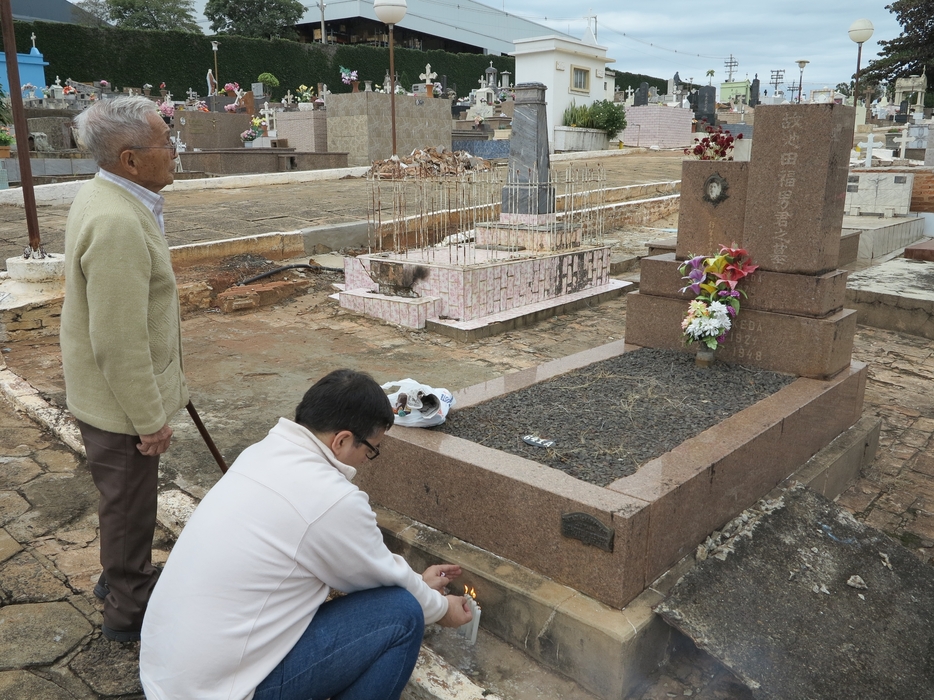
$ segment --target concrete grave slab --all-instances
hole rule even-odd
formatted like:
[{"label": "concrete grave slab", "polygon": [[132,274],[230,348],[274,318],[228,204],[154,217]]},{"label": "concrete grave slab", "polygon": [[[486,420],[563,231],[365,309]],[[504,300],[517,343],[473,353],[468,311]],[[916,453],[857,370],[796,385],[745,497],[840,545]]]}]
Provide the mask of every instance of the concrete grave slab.
[{"label": "concrete grave slab", "polygon": [[909,333],[934,340],[934,263],[927,261],[901,258],[891,260],[852,274],[847,285],[847,304],[856,310],[858,323]]},{"label": "concrete grave slab", "polygon": [[848,512],[800,485],[784,492],[778,500],[762,502],[745,514],[748,520],[728,542],[684,576],[657,610],[665,620],[682,631],[744,679],[757,699],[820,698],[824,700],[930,698],[934,675],[930,650],[934,645],[934,571],[905,548],[877,530],[855,520]]}]

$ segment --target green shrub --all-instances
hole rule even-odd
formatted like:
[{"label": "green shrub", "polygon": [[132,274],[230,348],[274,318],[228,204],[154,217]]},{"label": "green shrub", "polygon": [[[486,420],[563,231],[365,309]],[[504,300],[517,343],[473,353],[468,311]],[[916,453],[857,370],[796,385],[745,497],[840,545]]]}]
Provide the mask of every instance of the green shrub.
[{"label": "green shrub", "polygon": [[589,106],[583,105],[578,106],[573,100],[565,110],[562,117],[562,125],[580,128],[587,128],[603,130],[610,140],[627,126],[624,107],[608,100],[599,100]]},{"label": "green shrub", "polygon": [[607,100],[601,100],[593,103],[590,108],[591,117],[594,128],[603,130],[611,140],[620,132],[626,128],[626,117],[623,105]]},{"label": "green shrub", "polygon": [[271,73],[267,72],[262,72],[258,77],[257,82],[260,82],[267,86],[272,87],[279,87],[280,83],[278,79]]}]

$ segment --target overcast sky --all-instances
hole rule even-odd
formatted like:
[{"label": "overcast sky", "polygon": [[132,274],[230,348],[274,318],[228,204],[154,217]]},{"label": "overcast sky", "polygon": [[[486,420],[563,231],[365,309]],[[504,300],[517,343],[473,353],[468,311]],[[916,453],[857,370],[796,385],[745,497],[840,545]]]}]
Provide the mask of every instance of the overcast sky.
[{"label": "overcast sky", "polygon": [[[611,68],[669,79],[677,70],[683,80],[707,84],[706,71],[715,70],[714,84],[727,79],[724,63],[731,54],[738,63],[733,79],[753,78],[756,72],[767,90],[772,70],[785,69],[784,85],[799,81],[798,59],[810,60],[803,73],[804,92],[849,81],[856,68],[857,45],[850,40],[847,31],[856,19],[870,19],[876,32],[863,47],[862,66],[877,55],[877,40],[895,38],[901,30],[893,14],[885,9],[886,0],[788,0],[772,3],[759,2],[731,3],[732,7],[689,0],[662,0],[635,2],[616,0],[588,0],[578,3],[560,0],[483,0],[485,4],[582,38],[587,25],[584,15],[595,15],[598,44],[608,47],[607,56],[616,60]],[[194,0],[201,26],[209,32],[208,21],[202,16],[204,0]],[[437,5],[456,4],[457,0],[435,0]],[[305,6],[316,7],[313,0],[303,0]]]}]

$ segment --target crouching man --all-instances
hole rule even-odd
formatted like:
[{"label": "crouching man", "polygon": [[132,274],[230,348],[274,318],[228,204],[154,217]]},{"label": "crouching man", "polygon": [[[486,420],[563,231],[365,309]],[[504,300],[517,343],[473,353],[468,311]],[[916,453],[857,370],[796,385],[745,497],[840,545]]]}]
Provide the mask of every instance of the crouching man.
[{"label": "crouching man", "polygon": [[[379,455],[379,443],[394,421],[389,402],[378,384],[367,374],[337,369],[310,387],[297,409],[295,422],[282,418],[262,441],[246,449],[199,505],[181,535],[153,593],[143,624],[139,671],[148,700],[227,698],[231,700],[313,698],[374,700],[399,698],[415,664],[426,622],[455,627],[471,620],[464,597],[441,594],[444,585],[461,573],[456,565],[431,566],[421,576],[385,547],[367,496],[351,483],[356,468]],[[325,602],[332,587],[349,595]]]}]

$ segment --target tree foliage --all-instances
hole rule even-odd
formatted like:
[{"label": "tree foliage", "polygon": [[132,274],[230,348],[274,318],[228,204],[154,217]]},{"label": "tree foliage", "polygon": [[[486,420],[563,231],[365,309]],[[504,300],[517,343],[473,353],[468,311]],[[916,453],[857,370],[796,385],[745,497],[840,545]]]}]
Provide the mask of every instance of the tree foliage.
[{"label": "tree foliage", "polygon": [[254,38],[292,38],[295,34],[293,27],[298,23],[304,13],[304,7],[299,0],[208,0],[204,13],[211,22],[212,31],[222,34],[231,34]]},{"label": "tree foliage", "polygon": [[108,0],[82,0],[82,2],[76,4],[76,6],[101,21],[106,23],[110,23],[110,9],[108,4]]},{"label": "tree foliage", "polygon": [[[108,19],[121,28],[158,30],[162,31],[171,30],[189,32],[200,32],[194,13],[194,0],[103,0],[109,12]],[[95,0],[86,0],[87,3]]]},{"label": "tree foliage", "polygon": [[895,15],[903,29],[899,36],[891,40],[882,40],[878,42],[882,48],[879,53],[879,58],[871,62],[860,74],[860,82],[867,80],[867,84],[876,84],[886,82],[893,84],[897,78],[921,74],[926,67],[929,81],[934,77],[934,0],[898,0],[885,7]]}]

